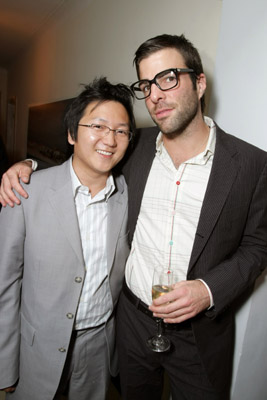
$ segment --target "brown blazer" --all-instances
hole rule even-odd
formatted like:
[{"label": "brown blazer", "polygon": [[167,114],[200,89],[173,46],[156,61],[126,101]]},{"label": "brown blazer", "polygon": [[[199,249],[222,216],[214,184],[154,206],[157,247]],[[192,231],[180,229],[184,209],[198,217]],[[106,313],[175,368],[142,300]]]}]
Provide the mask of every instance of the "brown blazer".
[{"label": "brown blazer", "polygon": [[[234,332],[234,311],[233,303],[241,294],[250,288],[267,264],[267,153],[237,138],[226,133],[216,126],[216,146],[213,164],[199,220],[188,270],[187,279],[202,278],[209,286],[213,295],[215,307],[211,310],[200,314],[192,320],[193,329],[200,355],[209,377],[215,387],[222,388],[231,381]],[[156,139],[158,132],[158,128],[146,128],[140,130],[135,148],[124,168],[124,174],[128,183],[129,203],[129,225],[130,241],[133,236],[147,179],[155,154]]]}]

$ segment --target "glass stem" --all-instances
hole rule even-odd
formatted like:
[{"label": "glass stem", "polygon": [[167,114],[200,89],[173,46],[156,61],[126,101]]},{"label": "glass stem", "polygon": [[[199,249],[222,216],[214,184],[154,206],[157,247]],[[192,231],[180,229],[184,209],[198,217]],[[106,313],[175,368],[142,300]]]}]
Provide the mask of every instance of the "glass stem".
[{"label": "glass stem", "polygon": [[162,329],[163,331],[162,327],[163,329],[162,324],[162,319],[157,319],[156,324],[157,322],[157,335],[158,337],[162,337]]}]

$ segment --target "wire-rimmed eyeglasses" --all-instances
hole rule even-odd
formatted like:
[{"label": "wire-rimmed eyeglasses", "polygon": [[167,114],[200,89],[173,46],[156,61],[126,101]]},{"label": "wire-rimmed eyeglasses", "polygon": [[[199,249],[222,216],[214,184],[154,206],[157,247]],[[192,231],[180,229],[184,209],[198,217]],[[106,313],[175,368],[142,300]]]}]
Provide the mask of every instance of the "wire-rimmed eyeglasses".
[{"label": "wire-rimmed eyeglasses", "polygon": [[131,85],[131,89],[138,100],[144,99],[150,96],[151,92],[151,87],[153,83],[157,86],[160,90],[165,91],[169,90],[179,85],[179,75],[182,73],[195,73],[194,69],[186,68],[171,68],[158,73],[155,77],[151,80],[146,79],[140,80],[136,82]]},{"label": "wire-rimmed eyeglasses", "polygon": [[100,124],[78,124],[78,126],[81,126],[89,128],[92,130],[93,134],[99,137],[103,137],[107,136],[110,132],[110,131],[114,132],[115,136],[118,140],[125,141],[130,141],[132,137],[132,132],[122,129],[111,129],[110,127]]}]

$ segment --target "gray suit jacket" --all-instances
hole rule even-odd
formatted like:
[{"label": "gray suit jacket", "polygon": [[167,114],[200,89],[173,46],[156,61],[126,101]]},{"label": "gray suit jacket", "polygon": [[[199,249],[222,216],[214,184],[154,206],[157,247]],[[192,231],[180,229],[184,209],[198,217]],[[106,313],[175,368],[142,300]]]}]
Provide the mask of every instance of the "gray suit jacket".
[{"label": "gray suit jacket", "polygon": [[[33,174],[30,184],[27,188],[29,199],[21,199],[21,206],[3,209],[0,215],[0,382],[0,388],[12,385],[19,379],[19,383],[13,399],[26,400],[24,387],[31,393],[27,400],[52,399],[59,383],[67,353],[85,273],[81,241],[72,190],[72,186],[68,161],[60,166],[47,169]],[[116,190],[108,201],[108,218],[107,255],[110,287],[114,308],[122,285],[126,258],[128,254],[127,233],[127,190],[124,177],[115,178]],[[117,370],[114,341],[114,318],[110,318],[106,325],[106,335],[109,349],[111,373],[115,374]]]},{"label": "gray suit jacket", "polygon": [[[242,293],[249,289],[256,279],[267,265],[267,153],[235,137],[225,133],[217,125],[216,130],[216,145],[212,169],[202,207],[191,256],[187,277],[190,281],[201,277],[209,286],[214,297],[215,309],[200,314],[191,321],[200,356],[209,377],[214,386],[221,389],[230,383],[231,375],[231,366],[233,351],[234,330],[233,309],[232,304]],[[146,183],[155,154],[158,128],[147,128],[141,130],[134,152],[124,167],[124,172],[128,186],[129,198],[129,238],[131,242],[134,233]]]}]

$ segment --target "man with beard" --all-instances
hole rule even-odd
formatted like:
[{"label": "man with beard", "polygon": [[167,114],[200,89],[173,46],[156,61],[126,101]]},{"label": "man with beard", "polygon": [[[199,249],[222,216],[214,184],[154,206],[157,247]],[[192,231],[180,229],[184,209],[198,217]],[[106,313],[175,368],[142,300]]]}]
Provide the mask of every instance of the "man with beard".
[{"label": "man with beard", "polygon": [[[125,168],[125,172],[129,193],[129,229],[132,240],[131,251],[126,267],[126,281],[120,298],[117,315],[117,332],[122,390],[125,399],[161,399],[163,370],[167,371],[171,385],[172,399],[209,400],[227,400],[229,396],[233,347],[234,322],[232,302],[251,285],[267,264],[267,207],[265,194],[267,187],[267,153],[223,132],[210,118],[203,117],[206,80],[198,52],[184,36],[161,35],[144,42],[135,53],[135,63],[139,80],[131,86],[138,100],[144,99],[150,115],[160,130],[153,129],[140,135],[135,151]],[[161,296],[151,303],[151,292],[153,272],[157,266],[176,272],[181,277],[169,293]],[[168,352],[152,352],[147,345],[147,339],[154,336],[156,332],[155,317],[162,318],[164,322],[164,334],[172,343]]]},{"label": "man with beard", "polygon": [[[267,157],[266,153],[222,131],[212,119],[203,116],[206,79],[198,52],[184,36],[160,35],[143,43],[136,52],[135,63],[139,80],[131,86],[138,100],[145,99],[147,109],[159,129],[153,128],[141,132],[133,153],[126,164],[124,170],[129,192],[129,228],[132,245],[126,268],[126,277],[117,312],[117,338],[123,399],[161,399],[164,369],[169,375],[172,395],[172,399],[207,400],[225,400],[229,399],[234,332],[234,315],[232,302],[251,287],[267,263]],[[180,277],[170,292],[151,302],[151,292],[153,272],[157,266],[179,273]],[[20,190],[15,175],[28,175],[29,168],[18,163],[3,179],[0,199],[4,205],[17,201],[10,189]],[[171,342],[170,350],[165,352],[152,352],[147,345],[147,339],[155,335],[156,331],[155,317],[164,319],[164,334]]]}]

